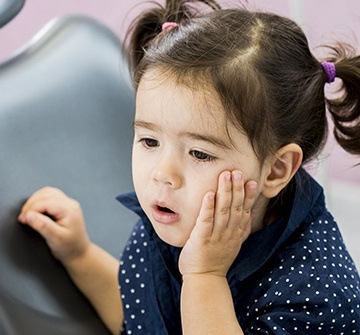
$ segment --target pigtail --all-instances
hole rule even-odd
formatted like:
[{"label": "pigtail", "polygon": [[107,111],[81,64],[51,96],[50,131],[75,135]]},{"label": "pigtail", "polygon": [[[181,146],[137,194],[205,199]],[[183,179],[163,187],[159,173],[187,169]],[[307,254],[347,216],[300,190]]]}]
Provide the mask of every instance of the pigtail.
[{"label": "pigtail", "polygon": [[354,51],[352,47],[346,44],[331,48],[332,54],[328,60],[334,62],[336,67],[336,76],[342,80],[341,85],[336,93],[336,97],[332,99],[326,99],[328,108],[332,116],[334,124],[334,134],[337,141],[346,151],[352,154],[360,155],[360,56],[354,56]]},{"label": "pigtail", "polygon": [[153,6],[153,8],[147,10],[140,14],[131,24],[127,32],[124,45],[125,47],[124,51],[128,58],[131,72],[134,73],[138,65],[144,56],[148,48],[154,41],[162,38],[162,24],[166,22],[174,22],[180,25],[184,24],[197,14],[195,7],[191,4],[203,4],[214,10],[220,9],[220,7],[215,0],[167,0],[163,6],[155,2],[150,2]]},{"label": "pigtail", "polygon": [[133,21],[128,30],[125,37],[125,41],[124,45],[126,49],[122,50],[127,54],[130,68],[131,72],[136,68],[143,56],[147,47],[152,40],[161,32],[161,24],[164,20],[165,15],[165,9],[160,4],[154,3],[154,8],[147,10],[142,13]]}]

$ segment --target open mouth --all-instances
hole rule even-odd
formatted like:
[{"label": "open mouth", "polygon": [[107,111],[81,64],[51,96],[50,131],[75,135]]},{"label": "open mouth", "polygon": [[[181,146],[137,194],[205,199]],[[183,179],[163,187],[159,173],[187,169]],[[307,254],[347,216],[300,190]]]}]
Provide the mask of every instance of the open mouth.
[{"label": "open mouth", "polygon": [[167,208],[165,203],[155,204],[152,207],[152,215],[153,219],[159,223],[166,224],[171,224],[179,221],[180,219],[180,215],[172,210],[168,207]]},{"label": "open mouth", "polygon": [[168,213],[175,214],[175,212],[168,208],[167,207],[157,206],[157,209],[162,212]]}]

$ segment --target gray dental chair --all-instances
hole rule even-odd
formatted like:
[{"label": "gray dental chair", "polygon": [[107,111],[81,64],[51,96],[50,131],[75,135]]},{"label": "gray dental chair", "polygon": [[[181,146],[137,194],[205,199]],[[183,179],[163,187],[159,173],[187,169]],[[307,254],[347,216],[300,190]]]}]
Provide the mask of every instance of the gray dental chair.
[{"label": "gray dental chair", "polygon": [[132,190],[130,164],[134,99],[126,68],[126,63],[121,57],[119,41],[113,33],[101,24],[89,18],[72,16],[53,20],[20,51],[7,61],[0,65],[0,335],[7,335],[62,335],[102,335],[108,332],[88,302],[76,288],[59,262],[53,258],[42,238],[35,232],[17,222],[17,216],[24,201],[36,190],[47,185],[58,187],[81,203],[87,223],[88,231],[91,239],[118,258],[137,218],[114,200],[117,194]]}]

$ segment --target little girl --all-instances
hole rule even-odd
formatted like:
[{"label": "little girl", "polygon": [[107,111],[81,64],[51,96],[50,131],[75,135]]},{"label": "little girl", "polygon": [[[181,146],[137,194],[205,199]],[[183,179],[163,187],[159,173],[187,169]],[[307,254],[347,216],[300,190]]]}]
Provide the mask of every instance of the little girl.
[{"label": "little girl", "polygon": [[[46,188],[34,193],[23,207],[19,220],[35,229],[45,238],[54,256],[61,261],[78,287],[88,298],[113,334],[240,334],[360,334],[360,300],[359,277],[354,264],[345,247],[338,227],[325,206],[323,190],[302,167],[319,153],[325,143],[327,132],[327,108],[333,121],[335,138],[346,151],[360,155],[360,57],[354,57],[342,44],[332,48],[328,59],[320,64],[309,51],[308,42],[301,29],[291,20],[272,14],[236,9],[222,10],[214,0],[200,1],[205,12],[196,11],[192,1],[170,0],[164,5],[146,11],[136,20],[130,32],[129,55],[136,93],[136,112],[134,120],[133,178],[136,194],[121,195],[119,200],[140,216],[119,262],[89,240],[79,204],[57,189]],[[324,85],[333,83],[336,77],[341,85],[338,98],[332,99],[324,97]]]}]

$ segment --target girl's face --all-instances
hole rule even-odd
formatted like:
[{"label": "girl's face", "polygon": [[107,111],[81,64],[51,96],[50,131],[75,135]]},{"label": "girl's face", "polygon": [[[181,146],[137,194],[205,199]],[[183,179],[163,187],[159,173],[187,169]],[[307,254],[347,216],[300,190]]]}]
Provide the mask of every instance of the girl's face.
[{"label": "girl's face", "polygon": [[158,76],[154,76],[144,75],[138,88],[136,103],[136,111],[134,123],[135,132],[133,148],[133,174],[134,186],[140,203],[159,237],[168,244],[179,247],[184,246],[195,224],[203,197],[207,191],[216,191],[220,173],[224,171],[241,170],[246,180],[255,180],[258,184],[258,197],[253,212],[253,230],[260,229],[267,201],[260,193],[264,177],[264,173],[246,136],[227,121],[222,105],[213,93],[190,89]]}]

